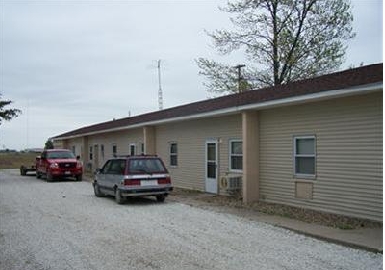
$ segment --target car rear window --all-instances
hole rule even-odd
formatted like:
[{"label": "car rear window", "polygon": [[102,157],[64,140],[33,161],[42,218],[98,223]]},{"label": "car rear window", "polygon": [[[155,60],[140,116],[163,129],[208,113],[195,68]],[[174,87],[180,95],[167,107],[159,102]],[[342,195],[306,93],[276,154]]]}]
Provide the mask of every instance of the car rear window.
[{"label": "car rear window", "polygon": [[155,159],[130,159],[129,162],[129,173],[132,174],[137,174],[156,173],[162,173],[166,172],[166,170],[161,160],[159,159],[153,158]]}]

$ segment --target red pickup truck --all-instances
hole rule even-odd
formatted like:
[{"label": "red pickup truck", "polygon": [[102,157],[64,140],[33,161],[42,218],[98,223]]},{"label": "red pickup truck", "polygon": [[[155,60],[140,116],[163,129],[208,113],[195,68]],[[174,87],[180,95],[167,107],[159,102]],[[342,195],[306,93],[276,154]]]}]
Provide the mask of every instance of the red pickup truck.
[{"label": "red pickup truck", "polygon": [[40,179],[43,174],[46,177],[47,181],[51,181],[55,178],[70,177],[74,177],[78,181],[82,181],[83,169],[82,162],[78,159],[81,157],[75,157],[73,153],[66,149],[49,149],[42,152],[41,156],[36,158],[36,177]]}]

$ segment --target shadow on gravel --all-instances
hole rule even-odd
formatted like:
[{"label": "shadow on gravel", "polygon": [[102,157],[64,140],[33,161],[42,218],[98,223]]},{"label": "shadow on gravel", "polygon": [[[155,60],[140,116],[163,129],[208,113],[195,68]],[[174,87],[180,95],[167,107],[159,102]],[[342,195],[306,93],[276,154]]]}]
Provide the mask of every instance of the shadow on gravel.
[{"label": "shadow on gravel", "polygon": [[[128,197],[125,202],[120,205],[121,206],[134,206],[132,207],[139,206],[151,206],[162,205],[167,204],[167,197],[164,203],[157,202],[157,201],[155,197]],[[99,199],[103,199],[110,200],[117,205],[119,205],[115,203],[113,196],[105,196],[102,198],[97,198]]]},{"label": "shadow on gravel", "polygon": [[82,181],[77,181],[75,180],[77,179],[68,177],[60,178],[54,178],[52,181],[48,182],[47,181],[45,177],[40,178],[36,178],[36,174],[34,173],[26,173],[28,174],[21,176],[26,179],[32,178],[31,179],[31,180],[33,179],[37,181],[40,181],[50,183],[55,183],[72,182],[80,182]]}]

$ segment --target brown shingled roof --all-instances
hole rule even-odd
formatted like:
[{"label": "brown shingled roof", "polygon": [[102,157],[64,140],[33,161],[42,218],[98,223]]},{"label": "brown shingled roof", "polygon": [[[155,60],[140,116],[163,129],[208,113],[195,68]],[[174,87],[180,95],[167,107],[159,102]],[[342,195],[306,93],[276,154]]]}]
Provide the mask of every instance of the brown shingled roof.
[{"label": "brown shingled roof", "polygon": [[383,78],[383,65],[382,64],[375,64],[347,70],[309,79],[293,82],[288,84],[269,87],[220,97],[192,103],[132,117],[123,118],[84,127],[56,136],[53,138],[67,137],[106,130],[143,123],[151,121],[162,120],[170,118],[187,116],[219,110],[243,105],[256,104],[269,101],[311,94],[324,91],[345,89],[356,86],[382,82]]}]

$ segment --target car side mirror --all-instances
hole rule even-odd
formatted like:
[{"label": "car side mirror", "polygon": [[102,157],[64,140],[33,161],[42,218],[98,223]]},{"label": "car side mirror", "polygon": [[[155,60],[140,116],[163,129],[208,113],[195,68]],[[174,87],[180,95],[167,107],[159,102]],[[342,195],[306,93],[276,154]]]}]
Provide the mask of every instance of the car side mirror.
[{"label": "car side mirror", "polygon": [[76,156],[76,159],[79,160],[80,160],[80,155]]}]

